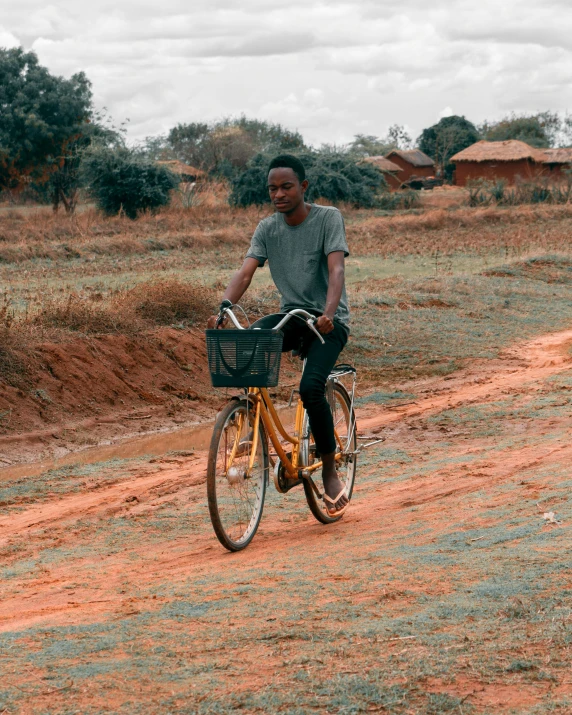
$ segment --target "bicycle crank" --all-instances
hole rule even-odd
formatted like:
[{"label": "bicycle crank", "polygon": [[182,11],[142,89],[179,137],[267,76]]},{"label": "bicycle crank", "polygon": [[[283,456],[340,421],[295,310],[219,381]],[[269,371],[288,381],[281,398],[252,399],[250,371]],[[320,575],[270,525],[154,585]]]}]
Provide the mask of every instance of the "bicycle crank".
[{"label": "bicycle crank", "polygon": [[298,471],[300,480],[304,479],[309,482],[314,492],[319,499],[324,498],[320,491],[311,477],[311,473],[307,470],[301,469]]}]

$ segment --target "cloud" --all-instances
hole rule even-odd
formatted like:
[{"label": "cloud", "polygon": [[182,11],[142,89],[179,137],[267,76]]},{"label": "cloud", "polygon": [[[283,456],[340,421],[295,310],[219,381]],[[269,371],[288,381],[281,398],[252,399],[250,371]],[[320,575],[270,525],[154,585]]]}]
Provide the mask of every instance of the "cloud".
[{"label": "cloud", "polygon": [[342,142],[359,132],[382,135],[392,123],[406,123],[417,133],[440,117],[445,106],[478,122],[508,112],[572,108],[572,7],[568,0],[480,0],[433,1],[411,0],[290,0],[287,6],[270,5],[264,0],[185,0],[93,0],[89,3],[65,0],[45,4],[42,0],[20,0],[0,8],[0,45],[32,47],[51,71],[68,76],[83,69],[92,80],[96,102],[107,107],[118,123],[129,116],[132,138],[166,130],[178,121],[208,120],[241,113],[282,122],[314,142]]},{"label": "cloud", "polygon": [[8,49],[14,48],[19,46],[20,42],[18,38],[0,25],[0,47]]}]

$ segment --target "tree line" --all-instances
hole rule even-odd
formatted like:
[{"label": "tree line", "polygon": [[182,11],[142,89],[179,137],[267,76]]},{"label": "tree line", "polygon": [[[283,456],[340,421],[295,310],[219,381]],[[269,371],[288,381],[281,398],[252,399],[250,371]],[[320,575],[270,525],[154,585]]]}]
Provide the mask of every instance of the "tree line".
[{"label": "tree line", "polygon": [[14,195],[24,192],[41,201],[50,201],[56,210],[61,204],[69,213],[74,211],[80,189],[87,192],[106,214],[122,211],[134,219],[140,211],[151,210],[168,202],[172,190],[181,179],[158,161],[176,159],[204,172],[209,177],[227,180],[231,185],[230,202],[241,206],[266,202],[265,168],[271,155],[287,152],[300,156],[308,168],[311,198],[323,197],[333,202],[348,201],[356,206],[369,207],[378,205],[387,185],[381,172],[363,159],[417,146],[435,161],[438,173],[447,179],[452,176],[451,156],[480,139],[495,140],[518,139],[538,148],[572,144],[572,118],[548,111],[529,115],[510,115],[500,120],[476,125],[464,117],[450,116],[423,130],[415,143],[403,126],[393,125],[383,137],[359,134],[347,145],[312,147],[307,145],[299,132],[290,130],[279,124],[245,117],[227,118],[212,122],[180,123],[164,135],[150,137],[136,146],[127,146],[124,128],[114,127],[106,116],[95,111],[90,81],[82,71],[67,79],[53,75],[41,66],[35,53],[17,49],[0,49],[0,191]]}]

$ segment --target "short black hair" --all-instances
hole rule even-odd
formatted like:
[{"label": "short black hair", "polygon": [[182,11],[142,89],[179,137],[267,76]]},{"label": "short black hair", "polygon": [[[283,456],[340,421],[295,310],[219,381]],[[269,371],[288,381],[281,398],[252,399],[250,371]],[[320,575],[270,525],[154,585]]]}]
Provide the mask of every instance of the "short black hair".
[{"label": "short black hair", "polygon": [[288,154],[283,154],[273,158],[268,167],[268,172],[276,168],[291,168],[298,178],[300,182],[304,181],[306,178],[305,168],[302,162],[295,156]]}]

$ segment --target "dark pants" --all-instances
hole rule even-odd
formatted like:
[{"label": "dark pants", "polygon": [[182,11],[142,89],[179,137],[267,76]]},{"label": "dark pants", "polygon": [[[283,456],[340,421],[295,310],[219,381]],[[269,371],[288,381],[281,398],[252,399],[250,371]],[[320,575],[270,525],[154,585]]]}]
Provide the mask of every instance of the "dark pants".
[{"label": "dark pants", "polygon": [[[322,336],[326,343],[321,343],[318,339],[300,319],[293,317],[282,329],[284,334],[283,351],[299,350],[301,357],[306,357],[306,364],[300,384],[300,395],[308,416],[317,451],[322,454],[328,454],[336,450],[333,420],[330,407],[325,396],[325,388],[328,377],[348,339],[348,331],[338,321],[334,321],[334,329],[331,333]],[[282,316],[271,315],[259,320],[253,325],[260,328],[271,328],[278,323]]]}]

